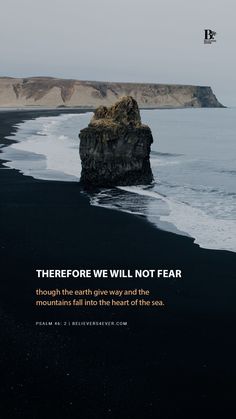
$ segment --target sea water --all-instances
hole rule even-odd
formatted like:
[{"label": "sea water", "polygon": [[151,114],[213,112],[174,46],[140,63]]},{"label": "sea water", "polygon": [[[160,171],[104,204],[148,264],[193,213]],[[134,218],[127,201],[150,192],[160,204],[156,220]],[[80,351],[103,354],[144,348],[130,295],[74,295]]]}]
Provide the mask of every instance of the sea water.
[{"label": "sea water", "polygon": [[[236,108],[200,109],[152,110],[143,110],[141,114],[143,123],[149,125],[152,131],[154,141],[152,145],[151,160],[154,182],[150,185],[145,185],[101,189],[96,193],[90,195],[91,204],[139,215],[144,216],[158,228],[194,238],[195,243],[204,248],[236,251]],[[79,153],[79,145],[78,134],[81,129],[87,126],[92,114],[63,114],[51,117],[41,117],[18,124],[16,134],[10,138],[17,142],[2,150],[2,158],[7,159],[6,166],[20,170],[23,174],[46,180],[69,181],[79,181],[81,168]]]}]

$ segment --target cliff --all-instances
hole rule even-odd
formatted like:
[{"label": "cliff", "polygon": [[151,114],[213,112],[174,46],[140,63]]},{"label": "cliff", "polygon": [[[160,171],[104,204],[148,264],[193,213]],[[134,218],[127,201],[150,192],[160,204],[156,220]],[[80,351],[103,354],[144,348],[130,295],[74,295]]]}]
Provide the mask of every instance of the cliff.
[{"label": "cliff", "polygon": [[213,93],[211,88],[206,86],[176,85],[141,83],[121,83],[88,81],[84,81],[46,77],[16,78],[4,77],[0,77],[0,107],[43,107],[47,108],[64,107],[80,107],[95,108],[101,105],[108,106],[112,105],[116,100],[123,96],[130,95],[138,102],[139,107],[144,108],[173,108],[196,107],[222,107]]},{"label": "cliff", "polygon": [[153,142],[151,131],[149,127],[141,123],[140,112],[136,101],[130,95],[122,98],[109,108],[102,106],[97,109],[88,127],[82,130],[79,135],[80,139],[80,154],[82,167],[81,178],[81,183],[88,187],[96,186],[107,187],[119,185],[149,184],[153,178],[149,159],[151,142]]}]

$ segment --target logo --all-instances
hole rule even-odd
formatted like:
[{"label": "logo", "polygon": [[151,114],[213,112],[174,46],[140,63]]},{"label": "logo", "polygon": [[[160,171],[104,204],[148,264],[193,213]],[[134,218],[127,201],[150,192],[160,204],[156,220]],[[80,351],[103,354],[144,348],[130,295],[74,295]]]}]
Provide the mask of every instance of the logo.
[{"label": "logo", "polygon": [[212,29],[205,29],[204,32],[204,44],[210,44],[214,42],[216,42],[216,40],[214,39],[216,35],[216,32],[211,30]]}]

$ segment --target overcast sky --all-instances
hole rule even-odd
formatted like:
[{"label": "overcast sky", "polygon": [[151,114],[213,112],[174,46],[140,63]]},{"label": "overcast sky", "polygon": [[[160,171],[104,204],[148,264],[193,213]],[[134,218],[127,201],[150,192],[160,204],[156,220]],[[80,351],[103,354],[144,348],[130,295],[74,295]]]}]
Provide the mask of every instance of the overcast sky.
[{"label": "overcast sky", "polygon": [[[47,75],[51,76],[92,80],[127,81],[210,85],[220,101],[227,105],[236,105],[236,44],[235,26],[236,8],[235,0],[0,0],[0,75],[15,76]],[[217,42],[211,45],[204,45],[204,28],[215,29]]]}]

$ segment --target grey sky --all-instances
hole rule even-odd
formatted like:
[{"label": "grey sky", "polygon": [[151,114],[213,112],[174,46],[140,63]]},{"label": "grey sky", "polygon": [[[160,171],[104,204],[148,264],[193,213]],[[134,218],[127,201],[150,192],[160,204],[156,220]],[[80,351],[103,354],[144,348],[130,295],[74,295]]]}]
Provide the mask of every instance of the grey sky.
[{"label": "grey sky", "polygon": [[[235,27],[236,7],[235,0],[86,0],[0,0],[0,52],[1,60],[0,75],[18,76],[45,75],[92,80],[129,81],[211,85],[219,100],[228,105],[236,105],[236,80]],[[210,45],[203,45],[204,28],[209,28],[217,32],[217,43]]]}]

